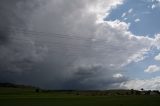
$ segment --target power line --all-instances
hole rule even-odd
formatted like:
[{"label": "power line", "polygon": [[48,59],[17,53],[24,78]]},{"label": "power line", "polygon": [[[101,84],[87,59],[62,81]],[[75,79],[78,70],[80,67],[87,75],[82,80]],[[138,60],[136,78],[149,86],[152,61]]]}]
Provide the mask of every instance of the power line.
[{"label": "power line", "polygon": [[10,28],[0,29],[0,31],[12,32],[12,33],[16,32],[19,33],[17,32],[21,33],[35,35],[41,36],[44,35],[42,36],[46,35],[52,37],[62,38],[71,39],[79,40],[92,41],[92,39],[90,38],[84,37],[80,37],[80,35],[74,34],[67,34],[53,33],[42,32],[38,31],[28,30],[21,28],[16,28],[12,27]]},{"label": "power line", "polygon": [[[66,35],[55,33],[47,33],[43,32],[31,31],[18,29],[14,30],[10,30],[2,29],[4,30],[0,29],[0,31],[4,31],[12,33],[21,33],[29,35],[39,35],[37,36],[28,36],[31,38],[43,38],[39,36],[46,35],[53,35],[51,36],[50,36],[50,40],[52,36],[53,39],[54,37],[68,39],[74,39],[78,40],[89,41],[91,43],[95,43],[94,40],[93,42],[91,38],[87,38],[76,36],[78,35],[72,36],[74,35],[70,35],[64,34]],[[100,40],[98,41],[102,43],[102,40]],[[42,37],[46,37],[48,36],[44,36]],[[97,40],[96,43],[98,42]],[[85,45],[88,46],[90,45]],[[25,35],[24,37],[26,37]]]},{"label": "power line", "polygon": [[[29,35],[53,35],[55,35],[50,37],[54,37],[68,39],[74,39],[79,40],[90,41],[90,43],[95,43],[95,42],[92,42],[93,41],[89,38],[84,38],[76,36],[70,35],[65,34],[64,36],[63,34],[51,33],[39,32],[35,31],[31,30],[33,31],[28,30],[24,30],[16,28],[15,30],[11,29],[13,30],[5,29],[0,29],[0,31],[4,31],[12,33],[21,33]],[[117,46],[113,46],[113,45],[108,44],[105,46],[111,47],[113,48],[107,48],[103,47],[106,45],[102,45],[104,46],[102,47],[99,46],[99,49],[107,49],[114,50],[125,51],[128,49],[124,49],[123,47],[123,49]],[[58,46],[64,46],[68,47],[66,45],[62,45],[62,43],[56,42],[47,42],[49,41],[45,42],[46,44],[51,46],[53,47],[52,43],[53,44],[54,44]],[[86,48],[84,49],[89,49],[89,47],[92,47],[92,44],[88,45],[84,44],[83,45],[82,44],[83,48],[79,48],[79,49],[83,49]],[[74,45],[72,44],[67,44],[71,46],[69,48],[73,50],[75,49],[75,48],[74,49],[75,43]],[[13,37],[12,38],[12,39],[17,40],[23,40],[25,39],[21,39]],[[103,43],[105,40],[97,40],[96,43],[99,42]],[[30,36],[29,38],[37,38],[37,37],[38,36]],[[23,38],[27,38],[29,37],[27,36],[28,37],[24,36],[23,37]],[[143,52],[145,51],[140,51],[140,53]],[[135,50],[131,51],[134,52],[135,52]],[[40,36],[38,38],[41,38]],[[42,36],[45,37],[47,36]],[[80,45],[76,45],[78,46]],[[26,42],[26,39],[25,40]],[[42,40],[41,41],[42,43]],[[77,49],[77,47],[76,48]]]},{"label": "power line", "polygon": [[92,36],[94,35],[87,35],[85,36],[90,36],[90,38],[88,37],[81,37],[81,35],[79,34],[65,34],[55,33],[51,33],[39,31],[30,30],[26,30],[26,28],[19,28],[15,27],[11,26],[13,27],[7,27],[9,28],[5,27],[4,29],[0,29],[0,31],[5,31],[14,33],[15,32],[24,33],[24,34],[39,35],[35,37],[39,38],[37,37],[40,36],[47,37],[43,35],[46,35],[52,37],[62,38],[69,39],[81,40],[85,41],[94,42],[98,43],[98,42],[102,43],[100,42],[105,42],[108,40],[101,40],[103,39],[99,40],[95,40]]}]

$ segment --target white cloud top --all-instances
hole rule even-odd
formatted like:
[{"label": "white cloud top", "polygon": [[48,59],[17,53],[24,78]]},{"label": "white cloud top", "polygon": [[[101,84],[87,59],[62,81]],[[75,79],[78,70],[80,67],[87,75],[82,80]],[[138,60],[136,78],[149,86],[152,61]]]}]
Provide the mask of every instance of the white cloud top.
[{"label": "white cloud top", "polygon": [[113,78],[122,78],[123,76],[124,75],[117,73],[119,74],[115,74],[114,73]]},{"label": "white cloud top", "polygon": [[152,73],[160,71],[160,67],[159,67],[156,65],[151,65],[146,69],[145,68],[144,72],[151,73]]},{"label": "white cloud top", "polygon": [[160,77],[157,77],[153,78],[144,80],[134,79],[136,80],[131,80],[121,84],[122,89],[123,88],[130,89],[136,89],[141,90],[142,87],[144,90],[159,90],[160,88]]},{"label": "white cloud top", "polygon": [[137,19],[135,19],[136,24],[137,23],[141,21],[138,17]]},{"label": "white cloud top", "polygon": [[128,10],[128,13],[132,13],[133,11],[132,7],[131,9]]},{"label": "white cloud top", "polygon": [[157,8],[156,7],[156,5],[154,4],[150,7],[153,9]]},{"label": "white cloud top", "polygon": [[122,18],[126,16],[126,13],[123,13],[121,17],[122,17]]},{"label": "white cloud top", "polygon": [[160,61],[160,53],[156,56],[155,57],[154,59],[157,61]]}]

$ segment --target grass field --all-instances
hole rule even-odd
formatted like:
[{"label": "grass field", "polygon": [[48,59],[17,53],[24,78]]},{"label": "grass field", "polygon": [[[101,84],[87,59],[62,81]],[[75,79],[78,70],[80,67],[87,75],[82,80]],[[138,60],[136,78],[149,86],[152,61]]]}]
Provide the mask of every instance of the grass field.
[{"label": "grass field", "polygon": [[137,96],[130,95],[128,96],[105,96],[99,96],[93,95],[95,96],[87,95],[77,95],[73,93],[58,92],[36,93],[34,89],[20,88],[6,88],[1,87],[0,90],[0,106],[160,106],[160,96],[143,96],[145,95]]}]

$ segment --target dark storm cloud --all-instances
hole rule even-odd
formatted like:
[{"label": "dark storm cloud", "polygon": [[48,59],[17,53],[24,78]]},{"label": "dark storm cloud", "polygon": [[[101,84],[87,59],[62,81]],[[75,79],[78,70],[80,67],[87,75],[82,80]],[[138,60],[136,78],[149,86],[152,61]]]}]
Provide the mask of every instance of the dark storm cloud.
[{"label": "dark storm cloud", "polygon": [[[129,79],[124,77],[120,78],[114,78],[113,75],[121,71],[120,67],[122,63],[127,61],[127,57],[134,55],[130,51],[128,52],[121,51],[118,47],[134,49],[128,40],[128,35],[123,36],[123,31],[119,32],[120,28],[117,30],[111,27],[108,23],[100,24],[96,24],[97,18],[98,17],[96,13],[88,11],[89,5],[91,9],[96,5],[100,6],[104,4],[101,0],[94,1],[92,0],[72,0],[69,2],[66,0],[45,0],[45,2],[42,0],[36,0],[32,1],[26,0],[1,0],[0,3],[0,15],[1,29],[5,29],[0,32],[0,75],[0,82],[6,81],[7,82],[13,82],[38,86],[45,88],[60,89],[101,89],[114,88],[118,87],[120,83],[125,81]],[[107,4],[105,6],[109,8],[110,4],[116,5],[116,3],[111,0],[108,1],[104,0]],[[93,42],[91,38],[96,38],[101,40],[106,38],[106,42]],[[140,49],[145,46],[140,43],[141,46],[137,45]],[[122,39],[123,45],[116,45],[122,43],[118,41]],[[58,33],[62,34],[57,36],[53,33]],[[34,31],[27,32],[26,30],[30,30],[30,29]],[[123,29],[121,30],[125,30],[126,26],[125,24]],[[114,44],[110,46],[112,42],[116,42]],[[121,0],[115,0],[119,3]],[[118,68],[113,67],[115,64]],[[23,31],[18,29],[25,29]],[[35,32],[39,30],[39,33]],[[48,34],[49,31],[52,34]],[[105,35],[111,35],[109,36],[103,36]],[[119,35],[117,38],[117,33]],[[125,45],[129,47],[123,46]],[[66,35],[68,36],[61,36]]]},{"label": "dark storm cloud", "polygon": [[9,39],[9,33],[5,31],[1,30],[0,31],[0,45],[2,45],[8,43]]},{"label": "dark storm cloud", "polygon": [[1,0],[0,3],[0,15],[1,13],[0,18],[1,23],[0,27],[2,28],[6,28],[4,29],[9,28],[14,25],[16,26],[23,25],[24,25],[25,21],[22,17],[25,16],[23,15],[27,13],[24,11],[23,10],[23,13],[21,9],[25,9],[23,8],[18,7],[18,3],[19,3],[24,0],[16,0],[12,1],[8,0]]},{"label": "dark storm cloud", "polygon": [[10,39],[9,37],[11,34],[14,38],[15,35],[12,29],[18,27],[23,28],[27,28],[27,22],[29,22],[29,18],[31,14],[30,11],[33,11],[36,6],[35,4],[34,6],[34,2],[30,2],[26,0],[1,0],[0,3],[0,24],[1,22],[0,27],[0,44],[4,43],[8,43],[10,42],[6,42]]},{"label": "dark storm cloud", "polygon": [[7,80],[12,82],[14,78],[15,79],[18,79],[16,72],[23,72],[23,70],[29,70],[33,63],[34,64],[38,59],[39,53],[43,48],[35,46],[30,39],[28,41],[23,38],[23,37],[27,36],[23,33],[19,32],[16,31],[16,28],[21,28],[26,29],[28,28],[29,18],[31,15],[31,11],[35,10],[39,4],[38,5],[38,1],[36,4],[33,2],[26,0],[1,0],[0,3],[0,48],[0,75],[1,73],[0,82],[7,81]]},{"label": "dark storm cloud", "polygon": [[88,89],[92,90],[96,90],[101,89],[101,90],[106,89],[118,88],[120,83],[125,81],[129,79],[125,78],[127,77],[115,78],[111,76],[114,72],[114,70],[108,69],[105,67],[98,65],[94,65],[96,66],[82,66],[75,69],[74,68],[74,73],[71,79],[70,79],[63,84],[63,88],[74,89],[79,89],[88,90]]}]

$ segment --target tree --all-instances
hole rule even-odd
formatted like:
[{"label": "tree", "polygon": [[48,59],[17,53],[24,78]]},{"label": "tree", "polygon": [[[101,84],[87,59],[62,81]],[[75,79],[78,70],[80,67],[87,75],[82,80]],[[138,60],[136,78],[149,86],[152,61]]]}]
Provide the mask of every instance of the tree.
[{"label": "tree", "polygon": [[143,87],[142,89],[141,87],[141,91],[144,91]]},{"label": "tree", "polygon": [[131,93],[133,96],[134,92],[134,89],[131,89]]},{"label": "tree", "polygon": [[41,92],[40,91],[40,89],[38,88],[34,91],[37,93]]}]

